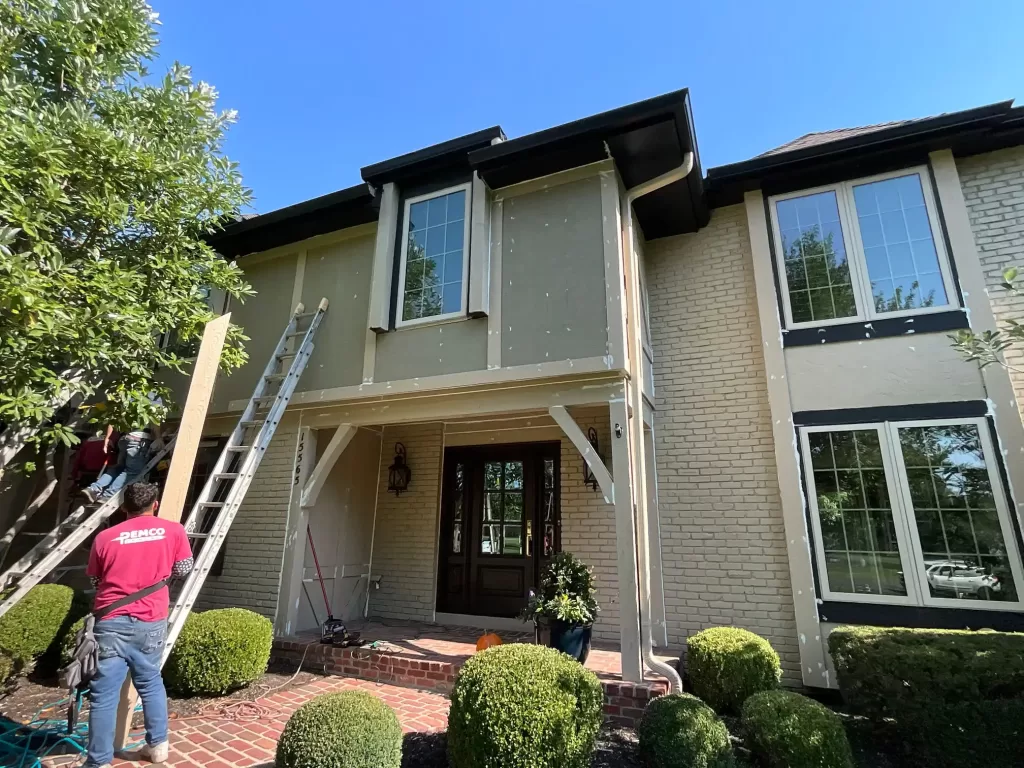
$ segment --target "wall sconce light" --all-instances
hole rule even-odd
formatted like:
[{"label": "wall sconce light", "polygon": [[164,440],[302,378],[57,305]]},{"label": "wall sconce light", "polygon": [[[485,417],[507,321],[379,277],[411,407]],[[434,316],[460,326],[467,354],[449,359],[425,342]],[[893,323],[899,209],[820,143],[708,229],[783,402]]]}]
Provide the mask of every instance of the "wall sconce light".
[{"label": "wall sconce light", "polygon": [[[598,488],[598,482],[588,463],[584,460],[584,484],[591,486],[595,492]],[[595,428],[592,427],[588,429],[587,436],[588,440],[599,460],[603,460],[600,454],[598,436]]]},{"label": "wall sconce light", "polygon": [[399,441],[395,446],[395,456],[393,464],[389,468],[389,474],[388,491],[393,492],[398,496],[407,489],[411,476],[411,471],[406,462],[406,451],[404,445]]}]

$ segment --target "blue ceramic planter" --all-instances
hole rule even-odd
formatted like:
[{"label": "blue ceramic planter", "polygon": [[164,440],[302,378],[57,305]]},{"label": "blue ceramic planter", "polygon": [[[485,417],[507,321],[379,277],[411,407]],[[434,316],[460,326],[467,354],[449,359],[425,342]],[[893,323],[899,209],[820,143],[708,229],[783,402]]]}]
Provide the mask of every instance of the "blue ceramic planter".
[{"label": "blue ceramic planter", "polygon": [[550,626],[550,636],[549,645],[577,660],[581,663],[585,663],[590,651],[592,634],[592,625],[584,625],[572,624],[558,620],[552,620]]}]

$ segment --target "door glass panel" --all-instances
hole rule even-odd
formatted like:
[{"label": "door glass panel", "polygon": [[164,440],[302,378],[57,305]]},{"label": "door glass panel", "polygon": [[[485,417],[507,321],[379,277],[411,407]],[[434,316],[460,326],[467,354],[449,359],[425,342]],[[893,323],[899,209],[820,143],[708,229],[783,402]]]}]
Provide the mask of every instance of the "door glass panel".
[{"label": "door glass panel", "polygon": [[974,424],[899,428],[898,433],[909,484],[916,523],[923,553],[925,574],[931,596],[972,600],[1017,601],[1017,594],[978,427]]},{"label": "door glass panel", "polygon": [[505,525],[503,533],[503,544],[502,553],[508,555],[523,555],[522,525]]},{"label": "door glass panel", "polygon": [[501,472],[502,466],[500,462],[487,462],[484,466],[484,487],[489,490],[501,488]]},{"label": "door glass panel", "polygon": [[872,429],[809,433],[808,438],[828,585],[831,591],[861,594],[907,595],[895,530],[893,514],[886,486],[878,432]]},{"label": "door glass panel", "polygon": [[483,521],[501,521],[501,504],[502,494],[499,492],[487,492],[484,497]]},{"label": "door glass panel", "polygon": [[464,517],[464,465],[460,463],[456,465],[455,478],[454,505],[453,517],[451,551],[455,554],[460,554],[462,550],[462,544]]},{"label": "door glass panel", "polygon": [[549,490],[554,489],[554,459],[548,458],[544,460],[544,489]]},{"label": "door glass panel", "polygon": [[503,505],[504,517],[505,522],[521,522],[523,519],[523,495],[520,491],[519,493],[508,493],[504,495]]},{"label": "door glass panel", "polygon": [[482,526],[481,539],[481,554],[498,554],[498,544],[500,540],[500,525],[485,524]]},{"label": "door glass panel", "polygon": [[523,486],[523,466],[522,462],[508,462],[504,464],[504,489],[521,489]]}]

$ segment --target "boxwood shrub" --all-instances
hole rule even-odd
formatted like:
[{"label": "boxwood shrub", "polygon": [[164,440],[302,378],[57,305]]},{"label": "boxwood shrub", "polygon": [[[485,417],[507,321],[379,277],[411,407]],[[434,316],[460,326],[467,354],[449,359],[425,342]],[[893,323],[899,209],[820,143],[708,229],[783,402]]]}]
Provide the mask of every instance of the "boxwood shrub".
[{"label": "boxwood shrub", "polygon": [[728,768],[733,765],[733,756],[728,729],[714,711],[697,697],[685,693],[666,695],[653,700],[646,707],[638,729],[640,755],[649,768]]},{"label": "boxwood shrub", "polygon": [[1024,634],[983,631],[858,627],[838,627],[829,635],[829,648],[835,664],[840,691],[851,710],[874,719],[892,718],[913,750],[938,765],[1024,765]]},{"label": "boxwood shrub", "polygon": [[71,587],[57,584],[41,584],[34,587],[0,619],[0,650],[12,659],[18,667],[29,665],[44,656],[48,650],[57,648],[57,641],[63,637],[69,626],[88,610]]},{"label": "boxwood shrub", "polygon": [[276,754],[276,765],[280,768],[399,768],[401,764],[403,733],[395,712],[377,697],[363,691],[346,691],[318,696],[300,707],[289,719],[279,739]]},{"label": "boxwood shrub", "polygon": [[833,712],[818,702],[794,692],[779,690],[756,693],[747,699],[742,706],[742,723],[751,749],[768,768],[790,768],[794,766],[813,766],[817,768],[853,768],[854,764],[850,746],[841,719]]},{"label": "boxwood shrub", "polygon": [[461,669],[452,692],[448,732],[448,751],[452,768],[584,768],[590,764],[596,736],[603,718],[603,691],[597,676],[569,657],[550,648],[527,644],[508,644],[489,648],[471,657]]},{"label": "boxwood shrub", "polygon": [[16,664],[12,658],[4,654],[0,654],[0,686],[3,686],[15,674]]},{"label": "boxwood shrub", "polygon": [[164,668],[164,679],[170,689],[185,695],[218,695],[246,685],[258,679],[266,670],[272,646],[272,623],[266,618],[246,609],[231,608],[212,610],[191,614],[187,619]]},{"label": "boxwood shrub", "polygon": [[747,630],[734,627],[715,627],[698,632],[687,641],[686,671],[694,693],[718,712],[738,714],[742,704],[750,695],[777,687],[781,676],[780,658],[767,640]]}]

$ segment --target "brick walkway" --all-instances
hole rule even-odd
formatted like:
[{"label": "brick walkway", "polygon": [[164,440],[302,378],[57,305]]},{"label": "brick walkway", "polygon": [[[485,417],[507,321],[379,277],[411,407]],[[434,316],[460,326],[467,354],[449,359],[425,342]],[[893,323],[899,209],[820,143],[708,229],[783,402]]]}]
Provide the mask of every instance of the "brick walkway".
[{"label": "brick walkway", "polygon": [[[426,733],[441,731],[446,728],[449,703],[444,696],[431,692],[387,685],[381,685],[365,680],[335,677],[326,677],[298,687],[272,694],[253,703],[272,711],[258,720],[241,717],[237,719],[204,715],[171,721],[171,756],[166,765],[172,768],[246,768],[257,766],[268,768],[273,765],[277,741],[289,717],[299,706],[320,694],[348,690],[364,690],[380,698],[395,710],[404,731]],[[138,766],[149,764],[116,759],[114,766]],[[45,766],[68,766],[66,759],[59,759]],[[231,703],[241,715],[247,707]]]}]

